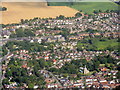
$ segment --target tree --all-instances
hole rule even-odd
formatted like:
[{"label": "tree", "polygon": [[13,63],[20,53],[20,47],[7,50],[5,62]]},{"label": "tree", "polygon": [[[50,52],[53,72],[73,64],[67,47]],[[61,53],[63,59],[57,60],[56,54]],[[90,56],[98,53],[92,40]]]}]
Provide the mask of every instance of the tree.
[{"label": "tree", "polygon": [[30,30],[25,30],[24,32],[26,36],[35,36],[35,34]]},{"label": "tree", "polygon": [[22,28],[21,28],[17,30],[16,29],[16,33],[17,37],[25,37],[25,34]]},{"label": "tree", "polygon": [[2,11],[6,11],[8,9],[6,7],[2,7]]},{"label": "tree", "polygon": [[27,76],[27,71],[23,68],[21,68],[21,76]]},{"label": "tree", "polygon": [[20,20],[22,24],[24,24],[24,20],[22,19]]},{"label": "tree", "polygon": [[68,30],[66,29],[61,32],[59,33],[66,38],[67,38],[67,37],[69,34]]},{"label": "tree", "polygon": [[99,10],[99,13],[102,13],[102,10]]},{"label": "tree", "polygon": [[46,63],[44,59],[39,59],[41,60],[38,60],[39,65],[42,69],[43,68],[46,66]]},{"label": "tree", "polygon": [[7,54],[8,51],[4,45],[2,48],[2,54],[3,56]]},{"label": "tree", "polygon": [[68,3],[70,3],[70,5],[74,5],[74,2],[72,1]]},{"label": "tree", "polygon": [[79,11],[82,12],[82,10]]},{"label": "tree", "polygon": [[86,31],[86,32],[91,33],[97,32],[95,31],[97,30],[90,29],[88,28]]},{"label": "tree", "polygon": [[9,81],[6,77],[4,80],[3,78],[2,84],[4,85],[5,84],[9,84]]},{"label": "tree", "polygon": [[95,10],[93,12],[94,14],[98,14],[99,11]]},{"label": "tree", "polygon": [[75,14],[75,17],[81,17],[83,15],[79,12]]},{"label": "tree", "polygon": [[82,46],[77,46],[77,51],[83,51],[83,50]]},{"label": "tree", "polygon": [[34,86],[34,84],[33,83],[29,83],[28,86],[28,88],[33,88]]},{"label": "tree", "polygon": [[52,72],[56,72],[59,71],[55,68],[50,68],[49,71]]},{"label": "tree", "polygon": [[63,73],[76,74],[77,72],[76,65],[70,63],[66,63],[63,67],[59,69],[59,73]]},{"label": "tree", "polygon": [[57,16],[56,19],[65,19],[65,16],[61,15],[59,16]]},{"label": "tree", "polygon": [[120,80],[120,71],[118,71],[116,75],[118,80],[119,78]]},{"label": "tree", "polygon": [[93,44],[92,40],[90,39],[87,41],[91,44]]},{"label": "tree", "polygon": [[56,25],[54,28],[54,30],[60,30],[60,27],[59,29]]},{"label": "tree", "polygon": [[110,13],[110,10],[106,10],[106,13]]},{"label": "tree", "polygon": [[98,61],[92,63],[94,63],[94,70],[97,70],[99,66],[100,62]]},{"label": "tree", "polygon": [[7,70],[5,74],[5,78],[6,76],[8,78],[12,76],[12,71],[10,70],[11,71]]}]

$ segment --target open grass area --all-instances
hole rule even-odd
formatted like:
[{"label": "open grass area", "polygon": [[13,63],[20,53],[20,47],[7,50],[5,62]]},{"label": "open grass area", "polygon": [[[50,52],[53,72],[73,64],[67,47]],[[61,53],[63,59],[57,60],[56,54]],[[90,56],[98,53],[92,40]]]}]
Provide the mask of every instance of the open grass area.
[{"label": "open grass area", "polygon": [[104,11],[109,10],[118,10],[118,6],[120,6],[113,2],[73,2],[75,3],[69,2],[51,2],[47,4],[50,6],[68,6],[77,10],[81,10],[86,13],[91,14],[92,14],[94,10],[100,10]]},{"label": "open grass area", "polygon": [[[78,49],[80,46],[80,48],[85,49],[91,49],[100,50],[104,50],[108,48],[111,48],[109,47],[116,49],[120,43],[116,41],[118,40],[116,39],[110,39],[112,40],[107,39],[103,41],[99,40],[101,39],[93,38],[95,39],[91,39],[92,43],[91,45],[88,40],[84,42],[84,40],[79,42],[77,45]],[[114,47],[115,47],[116,48],[114,48]]]},{"label": "open grass area", "polygon": [[94,44],[94,46],[96,46],[98,50],[105,49],[108,47],[111,47],[118,46],[119,43],[115,41],[117,40],[112,39],[114,40],[101,41],[96,41]]}]

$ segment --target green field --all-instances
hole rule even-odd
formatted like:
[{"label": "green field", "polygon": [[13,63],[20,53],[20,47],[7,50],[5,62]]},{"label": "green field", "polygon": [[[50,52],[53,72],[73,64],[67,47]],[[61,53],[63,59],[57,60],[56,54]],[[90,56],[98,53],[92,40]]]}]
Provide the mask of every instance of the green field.
[{"label": "green field", "polygon": [[69,6],[73,4],[69,2],[48,2],[48,6]]},{"label": "green field", "polygon": [[82,10],[83,12],[91,14],[91,12],[92,14],[94,10],[102,10],[103,12],[107,10],[118,10],[118,5],[112,2],[83,2],[79,3],[75,5],[69,6],[71,7],[78,10]]},{"label": "green field", "polygon": [[68,6],[77,10],[81,10],[86,13],[91,14],[92,14],[94,10],[102,10],[103,12],[107,10],[118,10],[118,6],[120,6],[120,5],[115,4],[117,3],[111,2],[76,2],[78,3],[74,2],[75,3],[69,2],[49,2],[48,5],[51,6]]},{"label": "green field", "polygon": [[118,49],[118,45],[120,44],[118,41],[117,43],[117,39],[110,39],[112,40],[107,39],[104,41],[99,40],[101,39],[93,38],[95,39],[91,39],[92,43],[91,45],[88,40],[90,39],[86,40],[88,41],[84,40],[86,41],[83,40],[79,41],[77,45],[78,48],[81,48],[84,49],[82,48],[87,49],[100,50],[105,50],[109,48],[114,49]]},{"label": "green field", "polygon": [[108,47],[113,47],[118,46],[119,43],[115,40],[113,39],[114,40],[101,41],[97,41],[93,44],[97,47],[98,50],[106,49]]}]

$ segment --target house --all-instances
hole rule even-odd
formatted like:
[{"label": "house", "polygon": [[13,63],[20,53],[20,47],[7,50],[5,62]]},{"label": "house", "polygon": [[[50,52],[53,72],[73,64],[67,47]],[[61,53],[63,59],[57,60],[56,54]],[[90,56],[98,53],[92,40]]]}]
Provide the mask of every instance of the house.
[{"label": "house", "polygon": [[40,86],[36,85],[32,88],[36,89]]},{"label": "house", "polygon": [[36,42],[41,43],[42,41],[42,39],[40,38],[38,39],[33,39],[29,41],[32,43]]},{"label": "house", "polygon": [[107,68],[105,67],[100,67],[99,69],[103,72],[107,71]]},{"label": "house", "polygon": [[2,30],[1,36],[4,36],[2,37],[8,39],[11,34],[12,33],[8,30]]},{"label": "house", "polygon": [[22,65],[22,68],[27,68],[27,65]]},{"label": "house", "polygon": [[55,80],[50,78],[46,78],[45,81],[47,83],[51,83],[55,81]]},{"label": "house", "polygon": [[66,78],[62,78],[61,80],[60,78],[60,82],[66,82],[68,80]]},{"label": "house", "polygon": [[108,85],[108,81],[106,80],[100,80],[100,84],[103,85]]},{"label": "house", "polygon": [[49,84],[48,83],[47,88],[58,88],[58,85],[56,84]]},{"label": "house", "polygon": [[58,61],[54,59],[53,62],[53,64],[56,64],[57,62]]},{"label": "house", "polygon": [[92,78],[88,78],[87,77],[86,82],[89,82],[93,81]]},{"label": "house", "polygon": [[49,60],[49,56],[45,56],[44,58],[45,60]]},{"label": "house", "polygon": [[83,83],[74,83],[73,85],[74,87],[83,86]]},{"label": "house", "polygon": [[47,42],[53,42],[57,41],[57,39],[53,37],[48,37],[46,41]]}]

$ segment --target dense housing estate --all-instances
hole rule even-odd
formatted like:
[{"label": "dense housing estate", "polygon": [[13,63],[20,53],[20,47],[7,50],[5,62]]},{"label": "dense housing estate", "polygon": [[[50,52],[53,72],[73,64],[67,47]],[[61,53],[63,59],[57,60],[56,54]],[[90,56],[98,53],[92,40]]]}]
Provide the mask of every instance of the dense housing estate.
[{"label": "dense housing estate", "polygon": [[13,24],[4,26],[2,30],[3,31],[1,35],[3,39],[2,38],[3,44],[3,55],[1,61],[3,61],[2,68],[3,76],[2,74],[3,86],[5,88],[79,88],[83,89],[88,88],[98,88],[96,89],[105,88],[115,88],[120,86],[119,69],[120,59],[118,47],[119,42],[118,38],[120,37],[119,28],[119,16],[118,12],[95,13],[92,15],[83,14],[81,11],[82,14],[80,16],[70,17],[66,18],[62,15],[56,18],[52,18],[44,19],[36,18],[29,20],[21,20],[21,23],[17,24]]}]

